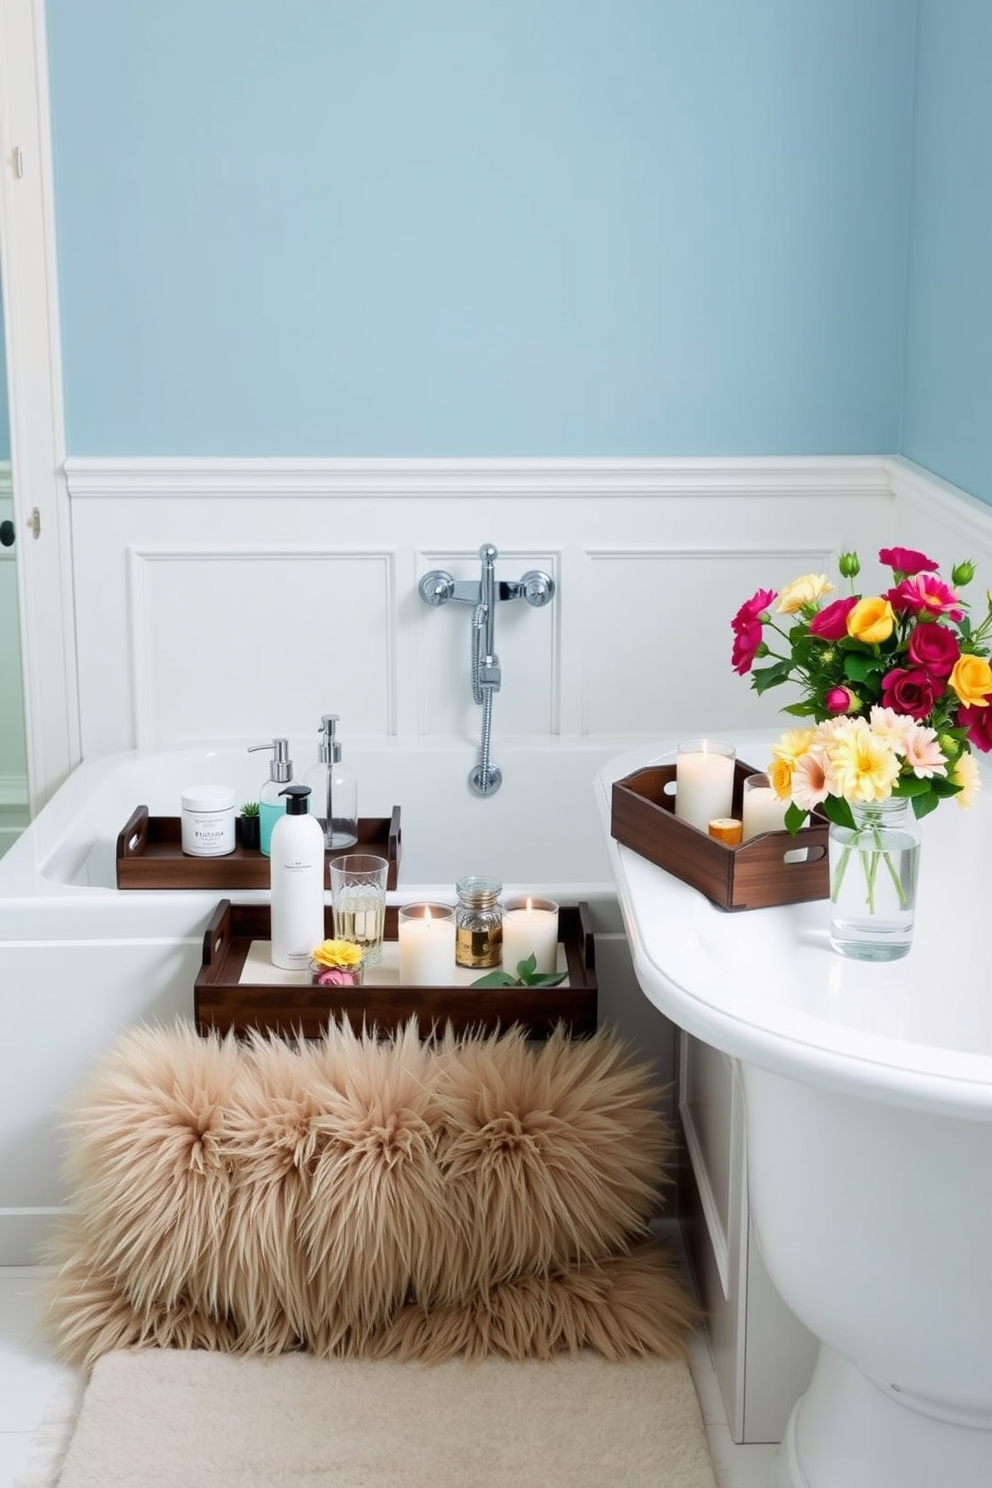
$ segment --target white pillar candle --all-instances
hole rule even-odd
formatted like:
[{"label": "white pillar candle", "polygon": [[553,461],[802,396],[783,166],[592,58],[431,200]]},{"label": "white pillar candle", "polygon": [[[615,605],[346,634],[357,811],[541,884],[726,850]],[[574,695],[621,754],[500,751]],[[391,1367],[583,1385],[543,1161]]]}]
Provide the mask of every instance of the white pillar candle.
[{"label": "white pillar candle", "polygon": [[536,959],[536,971],[540,973],[554,973],[557,969],[558,935],[558,904],[548,899],[529,896],[509,900],[504,904],[503,917],[502,969],[516,977],[518,964],[533,955]]},{"label": "white pillar candle", "polygon": [[748,789],[748,781],[745,781],[742,818],[743,824],[743,842],[764,832],[785,830],[784,816],[790,802],[780,798],[770,785],[756,785]]},{"label": "white pillar candle", "polygon": [[452,984],[455,964],[455,913],[453,907],[437,904],[413,904],[400,907],[398,918],[399,979],[403,986],[442,986]]},{"label": "white pillar candle", "polygon": [[729,817],[732,813],[734,777],[734,749],[730,744],[703,739],[680,744],[676,764],[675,816],[704,832],[708,832],[709,821]]}]

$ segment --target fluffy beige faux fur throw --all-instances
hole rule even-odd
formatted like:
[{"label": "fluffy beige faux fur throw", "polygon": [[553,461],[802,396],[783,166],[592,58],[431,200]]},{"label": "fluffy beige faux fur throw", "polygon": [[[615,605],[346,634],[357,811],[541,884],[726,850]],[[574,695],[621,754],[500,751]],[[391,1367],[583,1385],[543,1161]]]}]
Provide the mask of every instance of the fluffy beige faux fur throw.
[{"label": "fluffy beige faux fur throw", "polygon": [[111,1349],[150,1346],[274,1354],[301,1348],[321,1356],[399,1357],[439,1361],[457,1354],[544,1358],[588,1346],[608,1357],[679,1356],[696,1313],[666,1254],[647,1238],[660,1203],[671,1144],[653,1077],[608,1030],[581,1042],[558,1033],[542,1045],[529,1044],[520,1032],[422,1042],[413,1022],[386,1041],[333,1026],[320,1042],[199,1037],[189,1026],[135,1029],[123,1035],[105,1055],[67,1122],[73,1212],[47,1257],[58,1265],[49,1315],[58,1354],[87,1370]]}]

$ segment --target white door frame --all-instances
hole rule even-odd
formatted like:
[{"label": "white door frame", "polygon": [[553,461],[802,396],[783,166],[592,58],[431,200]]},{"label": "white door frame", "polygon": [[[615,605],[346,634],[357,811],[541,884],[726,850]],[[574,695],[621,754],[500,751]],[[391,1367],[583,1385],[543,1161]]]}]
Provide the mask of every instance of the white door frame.
[{"label": "white door frame", "polygon": [[80,759],[80,736],[75,648],[69,499],[63,466],[65,452],[44,0],[0,0],[0,270],[2,274],[11,443],[11,468],[16,541],[29,804],[33,816]]}]

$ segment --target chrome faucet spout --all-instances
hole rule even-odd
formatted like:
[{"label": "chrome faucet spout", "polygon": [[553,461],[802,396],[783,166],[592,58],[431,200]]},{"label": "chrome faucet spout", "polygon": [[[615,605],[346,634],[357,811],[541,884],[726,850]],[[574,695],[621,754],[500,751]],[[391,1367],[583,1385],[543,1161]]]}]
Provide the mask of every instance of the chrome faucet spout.
[{"label": "chrome faucet spout", "polygon": [[495,613],[498,602],[522,599],[531,607],[542,607],[551,602],[556,592],[555,580],[541,570],[530,570],[518,581],[497,581],[495,571],[498,548],[486,542],[478,549],[481,571],[479,582],[457,581],[446,570],[431,570],[419,580],[419,596],[428,606],[439,607],[451,601],[472,605],[473,609],[471,628],[471,682],[473,701],[483,709],[480,759],[468,777],[471,790],[480,795],[494,794],[499,788],[503,776],[491,759],[492,700],[501,687],[501,667],[494,643]]}]

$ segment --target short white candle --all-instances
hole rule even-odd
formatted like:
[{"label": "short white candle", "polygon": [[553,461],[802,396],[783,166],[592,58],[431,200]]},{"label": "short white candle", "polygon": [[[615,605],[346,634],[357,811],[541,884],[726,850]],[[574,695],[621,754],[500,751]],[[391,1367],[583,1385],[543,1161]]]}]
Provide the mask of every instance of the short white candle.
[{"label": "short white candle", "polygon": [[436,904],[414,904],[400,907],[398,920],[399,981],[404,986],[444,986],[452,983],[455,964],[455,916],[452,907]]},{"label": "short white candle", "polygon": [[742,819],[744,843],[755,836],[765,832],[785,830],[784,816],[790,802],[780,798],[771,786],[763,785],[744,790]]},{"label": "short white candle", "polygon": [[731,816],[734,779],[734,751],[732,746],[703,739],[680,746],[676,764],[675,816],[704,832],[708,832],[710,820]]},{"label": "short white candle", "polygon": [[504,904],[503,917],[502,969],[516,977],[518,964],[535,955],[537,973],[554,973],[557,968],[558,936],[558,905],[553,900],[531,897],[509,900]]}]

